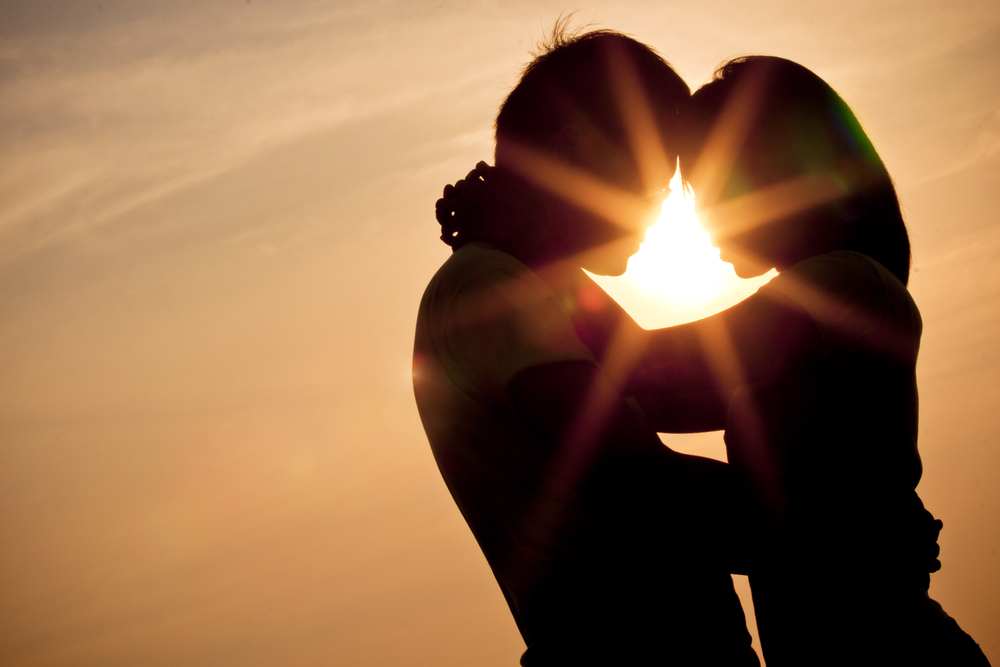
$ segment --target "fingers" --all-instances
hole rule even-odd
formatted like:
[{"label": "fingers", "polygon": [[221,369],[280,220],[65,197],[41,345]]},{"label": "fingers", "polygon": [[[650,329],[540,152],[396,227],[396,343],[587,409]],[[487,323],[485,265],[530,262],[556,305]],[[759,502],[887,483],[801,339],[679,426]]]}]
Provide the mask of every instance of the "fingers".
[{"label": "fingers", "polygon": [[444,198],[451,198],[459,194],[464,188],[466,184],[465,179],[460,179],[453,185],[449,184],[445,186],[443,192]]},{"label": "fingers", "polygon": [[[480,161],[466,176],[455,183],[445,185],[443,189],[443,196],[435,202],[435,218],[446,230],[454,228],[459,207],[468,208],[470,196],[473,201],[482,198],[482,188],[488,178],[492,178],[495,172],[495,167],[490,166],[484,161]],[[450,244],[443,235],[441,239]]]},{"label": "fingers", "polygon": [[484,161],[481,161],[476,164],[474,171],[479,178],[486,180],[493,175],[495,167],[491,166]]},{"label": "fingers", "polygon": [[443,198],[437,200],[435,204],[435,216],[437,221],[443,225],[450,221],[453,216],[456,207],[456,203],[454,199],[449,199]]},{"label": "fingers", "polygon": [[495,167],[491,166],[484,161],[480,161],[476,165],[464,178],[457,181],[454,185],[449,184],[444,187],[443,194],[443,198],[447,199],[455,196],[461,192],[466,186],[468,182],[479,182],[484,181],[494,173]]}]

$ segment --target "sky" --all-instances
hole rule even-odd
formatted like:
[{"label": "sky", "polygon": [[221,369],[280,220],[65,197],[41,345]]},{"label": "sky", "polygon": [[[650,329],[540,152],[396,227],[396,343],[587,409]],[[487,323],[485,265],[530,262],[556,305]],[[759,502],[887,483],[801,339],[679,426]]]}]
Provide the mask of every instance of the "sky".
[{"label": "sky", "polygon": [[[1000,663],[1000,191],[1000,4],[984,1],[734,1],[468,2],[277,0],[0,2],[0,665],[303,665],[386,666],[515,665],[523,646],[491,573],[437,473],[413,402],[410,368],[414,319],[423,287],[448,255],[431,212],[442,187],[492,155],[491,120],[533,44],[563,11],[578,9],[577,21],[625,31],[659,50],[694,88],[725,58],[752,53],[779,55],[802,63],[830,82],[854,109],[894,177],[912,238],[915,269],[909,286],[925,321],[919,368],[923,503],[942,521],[942,570],[932,576],[930,594]],[[680,322],[694,313],[612,281],[607,287],[647,327]],[[667,438],[679,450],[719,452],[721,433]]]}]

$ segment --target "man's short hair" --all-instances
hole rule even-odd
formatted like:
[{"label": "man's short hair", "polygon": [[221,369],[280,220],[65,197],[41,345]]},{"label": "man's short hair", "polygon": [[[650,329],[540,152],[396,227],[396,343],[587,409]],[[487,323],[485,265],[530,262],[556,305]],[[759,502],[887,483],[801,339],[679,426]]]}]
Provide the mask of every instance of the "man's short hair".
[{"label": "man's short hair", "polygon": [[564,21],[559,21],[551,36],[524,70],[517,84],[501,106],[495,123],[496,141],[511,140],[533,148],[544,149],[567,127],[575,125],[597,130],[611,145],[628,147],[629,141],[616,84],[622,62],[630,66],[650,108],[668,159],[677,162],[676,120],[681,106],[690,96],[689,87],[664,59],[651,48],[623,34],[609,30],[598,30],[577,34],[567,31]]}]

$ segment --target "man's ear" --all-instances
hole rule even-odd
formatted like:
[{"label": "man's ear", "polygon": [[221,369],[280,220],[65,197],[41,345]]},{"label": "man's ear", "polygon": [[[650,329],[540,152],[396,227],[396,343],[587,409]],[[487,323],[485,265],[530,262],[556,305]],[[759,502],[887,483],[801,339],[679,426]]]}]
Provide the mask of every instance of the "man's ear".
[{"label": "man's ear", "polygon": [[552,138],[549,144],[551,154],[562,162],[573,164],[587,163],[587,159],[594,149],[592,135],[579,123],[569,123],[561,128]]},{"label": "man's ear", "polygon": [[609,166],[613,172],[616,167],[621,168],[620,162],[625,158],[621,151],[621,147],[616,147],[594,126],[584,121],[579,122],[573,121],[562,127],[553,137],[547,146],[550,153],[557,160],[588,171],[607,179]]}]

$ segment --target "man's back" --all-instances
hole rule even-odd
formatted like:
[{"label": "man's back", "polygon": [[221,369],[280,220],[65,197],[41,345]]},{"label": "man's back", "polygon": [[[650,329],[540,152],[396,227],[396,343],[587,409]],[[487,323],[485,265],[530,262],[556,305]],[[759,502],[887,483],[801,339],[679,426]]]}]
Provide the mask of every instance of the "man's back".
[{"label": "man's back", "polygon": [[[574,358],[593,360],[588,350],[572,336],[572,326],[559,332],[558,325],[546,327],[545,318],[562,311],[546,299],[555,299],[540,280],[517,260],[484,244],[475,243],[458,250],[437,273],[426,290],[419,310],[414,353],[414,387],[421,418],[443,477],[500,583],[524,637],[530,644],[532,621],[520,617],[532,609],[530,598],[553,558],[527,521],[545,496],[543,479],[554,447],[518,416],[507,391],[508,381],[522,369],[534,364]],[[552,331],[551,340],[544,340],[547,329]]]}]

